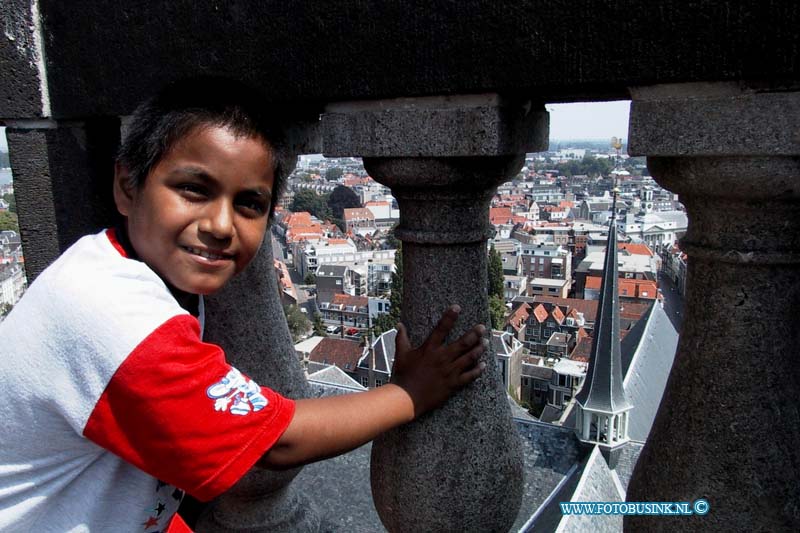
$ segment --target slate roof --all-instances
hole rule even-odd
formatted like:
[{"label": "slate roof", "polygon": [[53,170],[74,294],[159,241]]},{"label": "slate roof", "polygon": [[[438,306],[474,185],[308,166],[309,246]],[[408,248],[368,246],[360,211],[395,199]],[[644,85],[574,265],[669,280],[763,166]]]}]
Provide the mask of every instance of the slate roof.
[{"label": "slate roof", "polygon": [[[599,447],[595,446],[587,459],[580,480],[569,502],[621,502],[623,499],[617,488],[613,479],[613,475],[606,461],[600,452]],[[623,521],[623,515],[567,515],[561,520],[559,531],[582,533],[588,531],[600,533],[605,532],[612,532],[617,533],[622,531]]]},{"label": "slate roof", "polygon": [[527,377],[531,377],[536,379],[549,381],[552,377],[553,373],[553,369],[549,367],[530,364],[523,362],[522,369],[522,375]]},{"label": "slate roof", "polygon": [[353,379],[337,366],[327,366],[323,369],[310,374],[307,379],[311,382],[317,382],[326,385],[334,385],[346,388],[352,391],[365,391],[367,389]]},{"label": "slate roof", "polygon": [[340,277],[344,276],[348,267],[347,266],[328,264],[324,264],[319,266],[316,273],[316,277]]},{"label": "slate roof", "polygon": [[[373,344],[375,356],[375,370],[386,373],[390,373],[393,364],[395,352],[395,341],[397,331],[393,328],[379,336]],[[359,367],[369,368],[369,362],[366,360],[369,355],[368,349],[364,351],[358,362]]]},{"label": "slate roof", "polygon": [[627,491],[632,474],[639,457],[644,446],[642,442],[630,441],[624,446],[620,447],[619,454],[617,460],[617,464],[614,470],[616,472],[624,490]]},{"label": "slate roof", "polygon": [[598,447],[594,447],[590,453],[576,467],[559,490],[539,509],[529,525],[520,532],[567,532],[622,532],[622,516],[562,515],[560,502],[577,502],[602,501],[619,502],[623,501],[615,485],[612,474]]},{"label": "slate roof", "polygon": [[653,302],[649,311],[634,327],[623,340],[621,345],[624,382],[626,393],[634,408],[630,413],[628,431],[630,439],[643,442],[647,439],[660,403],[674,359],[679,337],[677,332],[659,302]]},{"label": "slate roof", "polygon": [[[373,504],[369,480],[371,445],[367,444],[346,454],[304,467],[293,482],[297,490],[307,495],[317,508],[322,521],[320,531],[334,533],[372,533],[385,531]],[[518,531],[571,471],[576,463],[580,463],[585,455],[572,430],[535,421],[514,419],[514,425],[520,436],[524,459],[522,503],[512,531]],[[347,393],[340,388],[311,383],[311,390],[314,397],[337,395]]]},{"label": "slate roof", "polygon": [[538,419],[542,422],[551,423],[556,421],[560,419],[563,413],[563,410],[554,406],[547,404],[542,411]]}]

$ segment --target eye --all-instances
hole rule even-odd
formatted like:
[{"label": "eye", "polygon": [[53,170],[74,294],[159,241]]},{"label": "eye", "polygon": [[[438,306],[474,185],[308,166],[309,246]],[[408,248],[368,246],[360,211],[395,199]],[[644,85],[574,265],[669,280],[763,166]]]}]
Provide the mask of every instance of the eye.
[{"label": "eye", "polygon": [[195,183],[182,183],[176,186],[176,188],[181,194],[181,195],[190,200],[201,200],[207,198],[209,194],[207,189],[202,185]]},{"label": "eye", "polygon": [[269,210],[269,202],[266,196],[260,195],[256,193],[245,193],[237,196],[235,202],[236,207],[243,215],[254,218],[262,216]]}]

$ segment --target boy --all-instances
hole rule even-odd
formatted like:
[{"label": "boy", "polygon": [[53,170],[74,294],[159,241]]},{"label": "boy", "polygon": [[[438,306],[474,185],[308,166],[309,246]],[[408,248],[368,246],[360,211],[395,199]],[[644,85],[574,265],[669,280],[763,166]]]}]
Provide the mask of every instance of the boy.
[{"label": "boy", "polygon": [[238,84],[218,79],[196,79],[172,85],[138,108],[120,150],[114,178],[114,200],[125,221],[116,228],[82,238],[39,276],[0,327],[4,347],[0,362],[0,413],[6,429],[0,436],[0,531],[161,531],[167,527],[185,491],[204,501],[225,491],[256,463],[266,468],[286,468],[344,453],[442,404],[455,391],[478,377],[486,365],[476,363],[487,345],[480,325],[446,347],[443,342],[457,319],[458,307],[449,308],[423,346],[412,350],[404,327],[399,324],[392,384],[362,394],[293,401],[257,384],[228,364],[220,347],[202,342],[203,295],[213,293],[246,267],[261,245],[284,174],[277,149],[280,141],[259,111],[258,98]]}]

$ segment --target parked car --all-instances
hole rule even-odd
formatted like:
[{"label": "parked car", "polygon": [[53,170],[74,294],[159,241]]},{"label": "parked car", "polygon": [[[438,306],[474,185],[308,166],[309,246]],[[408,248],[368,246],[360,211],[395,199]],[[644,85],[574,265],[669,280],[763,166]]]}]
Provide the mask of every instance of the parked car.
[{"label": "parked car", "polygon": [[359,330],[358,329],[354,327],[349,327],[345,332],[346,335],[351,336],[358,334]]},{"label": "parked car", "polygon": [[326,327],[326,332],[329,334],[336,334],[340,332],[342,327],[338,326],[332,326],[332,325]]}]

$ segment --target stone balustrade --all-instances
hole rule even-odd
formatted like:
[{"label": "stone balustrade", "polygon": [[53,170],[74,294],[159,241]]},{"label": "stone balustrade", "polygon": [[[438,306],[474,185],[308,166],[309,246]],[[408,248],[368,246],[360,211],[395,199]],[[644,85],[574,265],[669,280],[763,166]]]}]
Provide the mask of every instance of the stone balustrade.
[{"label": "stone balustrade", "polygon": [[[113,154],[119,139],[119,119],[158,84],[195,73],[227,73],[259,85],[270,100],[316,111],[332,101],[321,119],[326,153],[362,156],[374,177],[392,187],[404,211],[399,234],[406,246],[404,318],[415,343],[422,339],[448,303],[459,303],[464,311],[455,333],[487,318],[483,256],[478,251],[485,236],[485,205],[493,186],[514,173],[521,153],[544,149],[548,142],[541,102],[592,101],[632,97],[630,152],[647,156],[650,170],[660,184],[679,194],[689,213],[689,230],[682,243],[689,257],[685,328],[662,406],[629,488],[628,501],[709,500],[712,509],[704,518],[629,517],[627,529],[799,530],[798,369],[795,355],[800,339],[798,131],[800,72],[796,56],[800,6],[792,2],[693,2],[665,0],[651,6],[604,0],[584,10],[563,2],[461,2],[431,9],[345,1],[333,9],[325,3],[223,2],[120,3],[7,0],[0,43],[0,120],[7,128],[27,271],[31,279],[80,235],[111,223],[110,190]],[[388,528],[503,530],[516,500],[518,454],[493,365],[488,372],[441,411],[391,433],[375,444],[375,458],[387,467],[373,476],[376,506]],[[219,341],[243,369],[289,395],[304,395],[274,291],[263,283],[270,259],[266,250],[243,283],[209,302],[209,335]],[[274,476],[256,471],[210,508],[200,522],[209,530],[313,531],[317,520],[290,487],[294,472]],[[271,347],[251,360],[245,344],[225,336],[234,333]],[[536,106],[483,93],[535,96]],[[253,314],[231,314],[242,301]],[[582,27],[581,39],[564,38]]]}]

